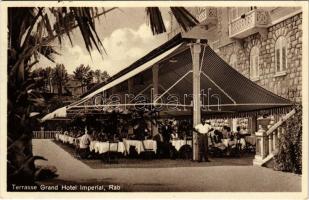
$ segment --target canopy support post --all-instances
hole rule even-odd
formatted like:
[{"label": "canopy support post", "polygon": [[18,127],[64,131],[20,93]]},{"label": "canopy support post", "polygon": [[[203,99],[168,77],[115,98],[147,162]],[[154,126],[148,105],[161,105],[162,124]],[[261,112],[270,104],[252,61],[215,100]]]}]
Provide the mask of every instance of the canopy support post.
[{"label": "canopy support post", "polygon": [[[155,99],[157,98],[159,93],[158,89],[159,83],[158,76],[159,68],[159,64],[155,64],[152,68],[152,84],[153,88],[152,95],[152,103],[155,103]],[[152,124],[152,134],[153,136],[158,134],[159,133],[158,126],[157,124]]]},{"label": "canopy support post", "polygon": [[129,94],[133,93],[133,89],[134,85],[133,80],[134,79],[130,78],[127,80],[128,86],[128,92]]},{"label": "canopy support post", "polygon": [[[191,44],[192,63],[193,73],[193,94],[193,125],[194,127],[201,122],[201,113],[200,88],[200,61],[201,45],[197,39],[196,43]],[[193,160],[196,161],[199,159],[199,151],[197,133],[193,131]]]}]

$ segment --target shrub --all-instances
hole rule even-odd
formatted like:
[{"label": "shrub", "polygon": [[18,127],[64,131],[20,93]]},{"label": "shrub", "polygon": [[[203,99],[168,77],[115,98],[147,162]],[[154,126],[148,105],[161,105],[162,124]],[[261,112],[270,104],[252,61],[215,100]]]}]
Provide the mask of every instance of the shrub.
[{"label": "shrub", "polygon": [[274,169],[277,170],[291,172],[298,174],[302,174],[302,110],[301,106],[295,106],[296,112],[291,118],[286,121],[286,132],[280,136],[278,146],[278,150],[274,158]]}]

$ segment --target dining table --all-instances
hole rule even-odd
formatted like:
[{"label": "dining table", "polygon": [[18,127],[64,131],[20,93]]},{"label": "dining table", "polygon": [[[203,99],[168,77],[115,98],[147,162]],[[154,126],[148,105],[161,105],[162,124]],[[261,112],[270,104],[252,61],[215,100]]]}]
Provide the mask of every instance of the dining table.
[{"label": "dining table", "polygon": [[173,145],[178,152],[182,146],[187,145],[191,146],[192,148],[192,140],[184,140],[178,139],[174,139],[170,141],[172,145],[172,147]]},{"label": "dining table", "polygon": [[124,154],[125,152],[125,150],[124,143],[119,141],[120,142],[113,142],[105,141],[107,142],[97,141],[91,141],[89,147],[90,151],[94,151],[95,153],[102,154],[108,152],[118,152]]},{"label": "dining table", "polygon": [[130,146],[134,146],[138,154],[145,151],[152,151],[156,153],[157,151],[157,142],[154,140],[137,140],[123,139],[123,141],[126,151],[127,154],[129,154],[129,152]]}]

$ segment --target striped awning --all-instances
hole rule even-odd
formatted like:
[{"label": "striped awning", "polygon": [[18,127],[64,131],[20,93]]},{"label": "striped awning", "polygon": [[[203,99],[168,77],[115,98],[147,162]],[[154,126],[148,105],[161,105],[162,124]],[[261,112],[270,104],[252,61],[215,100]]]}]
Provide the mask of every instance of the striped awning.
[{"label": "striped awning", "polygon": [[[106,83],[98,85],[95,90],[92,90],[83,96],[82,100],[67,106],[67,112],[78,113],[81,109],[84,112],[94,112],[98,114],[104,113],[114,107],[112,104],[98,105],[93,105],[93,98],[104,91],[107,95],[105,99],[114,94],[123,95],[130,93],[134,95],[144,94],[145,98],[144,102],[139,102],[139,106],[146,105],[153,108],[152,87],[152,68],[155,64],[159,66],[159,89],[160,103],[162,106],[162,114],[174,113],[185,114],[192,113],[192,93],[193,89],[192,58],[190,47],[191,39],[182,39],[178,34],[174,39],[162,45],[134,63],[114,76]],[[237,71],[216,54],[206,43],[202,45],[200,76],[201,74],[201,94],[202,114],[213,117],[225,115],[225,116],[238,117],[260,113],[282,113],[287,111],[294,103],[269,91],[252,81]],[[129,92],[127,87],[118,87],[129,83],[127,79],[141,80],[134,84]],[[130,107],[133,102],[128,102],[121,98],[120,106]],[[169,102],[171,96],[177,97],[178,102],[173,101]],[[168,110],[171,106],[175,108],[175,103],[178,108],[173,110]]]}]

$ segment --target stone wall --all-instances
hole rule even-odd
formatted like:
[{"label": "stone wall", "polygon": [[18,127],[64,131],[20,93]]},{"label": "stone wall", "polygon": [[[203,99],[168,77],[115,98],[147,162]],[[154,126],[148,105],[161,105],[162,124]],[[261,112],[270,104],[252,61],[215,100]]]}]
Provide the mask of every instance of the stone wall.
[{"label": "stone wall", "polygon": [[[220,47],[219,55],[228,63],[230,57],[234,52],[237,56],[237,70],[249,79],[250,72],[250,63],[249,61],[251,48],[256,45],[259,47],[259,72],[260,76],[259,80],[255,80],[256,83],[268,90],[293,101],[301,102],[302,92],[302,14],[300,13],[268,28],[267,33],[262,36],[258,33],[250,36],[241,40],[234,41],[233,43]],[[287,50],[287,68],[286,75],[276,76],[275,61],[275,41],[281,36],[285,36],[288,45]]]}]

